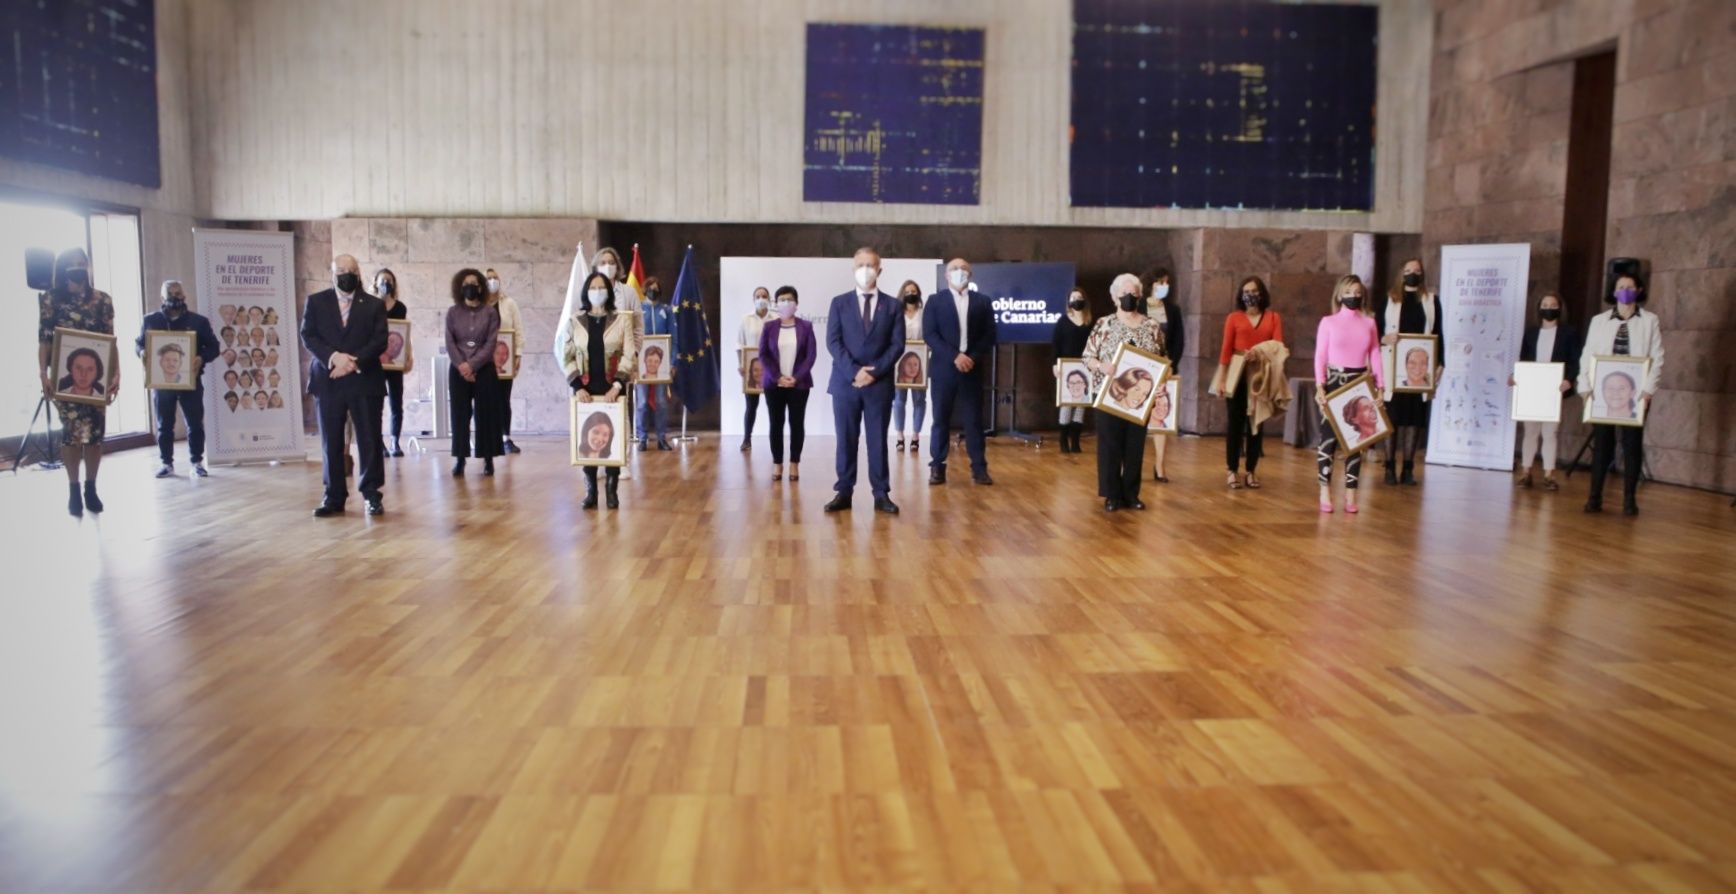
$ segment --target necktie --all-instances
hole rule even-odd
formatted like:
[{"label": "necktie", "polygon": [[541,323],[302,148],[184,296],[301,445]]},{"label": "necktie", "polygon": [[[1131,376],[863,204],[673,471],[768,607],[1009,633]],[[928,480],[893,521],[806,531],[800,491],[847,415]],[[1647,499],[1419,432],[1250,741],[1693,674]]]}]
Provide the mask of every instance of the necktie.
[{"label": "necktie", "polygon": [[873,324],[874,300],[874,294],[865,294],[863,297],[863,318],[865,331],[871,331]]},{"label": "necktie", "polygon": [[348,320],[353,299],[345,299],[340,296],[339,302],[341,322],[343,326],[347,327]]}]

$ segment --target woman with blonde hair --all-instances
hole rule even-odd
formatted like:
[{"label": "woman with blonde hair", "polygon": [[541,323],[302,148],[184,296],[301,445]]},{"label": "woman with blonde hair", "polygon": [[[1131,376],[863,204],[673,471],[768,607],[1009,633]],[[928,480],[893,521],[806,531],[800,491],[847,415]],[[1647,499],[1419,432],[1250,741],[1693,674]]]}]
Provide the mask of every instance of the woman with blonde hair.
[{"label": "woman with blonde hair", "polygon": [[[1410,258],[1403,264],[1399,275],[1389,290],[1385,306],[1375,320],[1382,347],[1393,349],[1401,334],[1433,334],[1441,346],[1445,344],[1442,326],[1443,313],[1439,297],[1426,288],[1424,267],[1420,258]],[[1415,486],[1415,455],[1429,418],[1429,407],[1426,395],[1415,393],[1393,394],[1388,406],[1389,418],[1395,433],[1386,443],[1384,483]],[[1433,374],[1431,381],[1438,381],[1440,369],[1426,370],[1425,375]],[[1394,473],[1402,449],[1402,474]],[[1402,373],[1405,358],[1399,358],[1395,374]]]},{"label": "woman with blonde hair", "polygon": [[[1320,513],[1332,513],[1331,476],[1334,455],[1338,452],[1339,445],[1327,412],[1326,395],[1373,370],[1377,402],[1384,386],[1384,374],[1381,368],[1379,336],[1373,319],[1366,310],[1367,291],[1358,275],[1341,276],[1333,292],[1333,312],[1321,320],[1317,330],[1315,353],[1316,401],[1321,413],[1322,439],[1317,448]],[[1356,499],[1362,461],[1362,450],[1347,453],[1344,467],[1345,511],[1353,515],[1359,511]]]},{"label": "woman with blonde hair", "polygon": [[[1122,345],[1131,345],[1160,356],[1166,356],[1164,332],[1158,323],[1139,311],[1142,283],[1134,274],[1125,273],[1116,277],[1109,290],[1118,310],[1113,314],[1099,319],[1093,328],[1082,353],[1097,388],[1109,387],[1110,379],[1119,387],[1130,389],[1139,387],[1135,376],[1122,380],[1115,367],[1116,355]],[[1139,498],[1146,426],[1108,413],[1097,413],[1096,418],[1099,494],[1104,500],[1104,511],[1113,512],[1125,507],[1142,510],[1146,506]]]}]

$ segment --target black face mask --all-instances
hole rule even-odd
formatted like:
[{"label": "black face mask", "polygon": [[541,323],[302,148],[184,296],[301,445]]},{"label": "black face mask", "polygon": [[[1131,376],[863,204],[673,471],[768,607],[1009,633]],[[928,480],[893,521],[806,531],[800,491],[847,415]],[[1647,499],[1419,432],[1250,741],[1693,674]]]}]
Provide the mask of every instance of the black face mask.
[{"label": "black face mask", "polygon": [[162,302],[162,308],[166,313],[177,314],[184,312],[187,308],[187,304],[183,296],[172,295]]},{"label": "black face mask", "polygon": [[461,289],[461,295],[465,301],[480,301],[482,294],[482,287],[472,283],[465,283]]},{"label": "black face mask", "polygon": [[390,294],[394,291],[394,287],[390,281],[382,280],[377,285],[378,293],[382,296]]},{"label": "black face mask", "polygon": [[1258,295],[1251,295],[1243,292],[1240,298],[1241,305],[1244,309],[1256,307],[1259,302]]},{"label": "black face mask", "polygon": [[1140,301],[1139,296],[1131,294],[1123,295],[1118,298],[1118,306],[1122,311],[1131,313],[1139,309]]},{"label": "black face mask", "polygon": [[1540,319],[1552,322],[1559,319],[1561,312],[1559,308],[1544,308],[1539,311]]},{"label": "black face mask", "polygon": [[1408,273],[1403,276],[1403,283],[1406,288],[1419,288],[1423,281],[1423,276],[1419,273]]},{"label": "black face mask", "polygon": [[1074,299],[1069,304],[1070,308],[1075,311],[1081,311],[1085,310],[1087,306],[1087,302],[1082,299]]},{"label": "black face mask", "polygon": [[351,272],[339,273],[335,280],[337,288],[341,291],[348,293],[354,293],[359,289],[360,285],[359,275]]},{"label": "black face mask", "polygon": [[921,300],[918,294],[910,293],[912,294],[907,294],[902,298],[907,305],[915,306],[919,304]]},{"label": "black face mask", "polygon": [[89,277],[88,270],[81,268],[71,268],[65,271],[65,279],[70,284],[81,286],[87,285],[89,281]]},{"label": "black face mask", "polygon": [[647,291],[650,302],[657,303],[660,301],[660,290],[654,288]]},{"label": "black face mask", "polygon": [[1361,309],[1362,299],[1360,296],[1353,296],[1351,297],[1344,297],[1339,300],[1342,306],[1348,309],[1355,310]]}]

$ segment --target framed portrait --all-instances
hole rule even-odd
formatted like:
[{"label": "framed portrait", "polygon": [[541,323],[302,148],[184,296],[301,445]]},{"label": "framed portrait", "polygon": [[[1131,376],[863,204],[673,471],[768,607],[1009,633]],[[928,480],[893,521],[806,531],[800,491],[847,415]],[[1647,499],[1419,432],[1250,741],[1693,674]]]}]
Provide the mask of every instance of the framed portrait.
[{"label": "framed portrait", "polygon": [[1371,376],[1366,373],[1325,396],[1326,416],[1342,449],[1346,454],[1364,451],[1392,435],[1392,427]]},{"label": "framed portrait", "polygon": [[1092,379],[1088,366],[1082,358],[1058,358],[1057,363],[1058,369],[1056,399],[1056,407],[1091,407],[1093,402]]},{"label": "framed portrait", "polygon": [[1092,405],[1095,409],[1141,425],[1146,425],[1157,393],[1169,375],[1170,363],[1162,357],[1125,343],[1118,348],[1113,364],[1115,374],[1107,379],[1096,396]]},{"label": "framed portrait", "polygon": [[1436,369],[1441,365],[1438,336],[1422,334],[1406,334],[1400,333],[1393,347],[1391,368],[1388,373],[1393,393],[1419,394],[1432,395],[1436,387],[1435,376]]},{"label": "framed portrait", "polygon": [[112,335],[65,328],[56,328],[51,352],[55,379],[54,400],[103,406],[107,406],[111,400],[107,390],[113,371],[115,339]]},{"label": "framed portrait", "polygon": [[929,352],[922,340],[908,340],[894,368],[895,389],[919,390],[928,387],[928,374]]},{"label": "framed portrait", "polygon": [[597,400],[583,402],[575,394],[571,401],[570,440],[571,464],[575,466],[616,467],[625,465],[628,445],[627,416],[628,399],[623,397],[613,402]]},{"label": "framed portrait", "polygon": [[1511,418],[1517,421],[1559,423],[1561,414],[1562,396],[1560,385],[1565,376],[1565,363],[1521,362],[1516,364],[1513,374],[1514,385],[1511,397]]},{"label": "framed portrait", "polygon": [[387,319],[387,346],[380,357],[382,368],[387,371],[402,372],[405,368],[410,342],[411,321],[407,319]]},{"label": "framed portrait", "polygon": [[763,394],[762,381],[762,365],[757,347],[744,346],[740,348],[740,367],[743,371],[742,385],[744,394],[753,395]]},{"label": "framed portrait", "polygon": [[636,380],[641,384],[668,384],[672,382],[672,335],[648,335],[643,337]]},{"label": "framed portrait", "polygon": [[1149,417],[1148,430],[1154,433],[1171,434],[1178,434],[1179,404],[1181,379],[1177,376],[1169,376],[1157,391]]},{"label": "framed portrait", "polygon": [[1583,395],[1584,410],[1583,421],[1587,423],[1637,427],[1643,425],[1648,403],[1640,397],[1651,363],[1651,358],[1620,355],[1599,355],[1594,357],[1591,369],[1592,394]]},{"label": "framed portrait", "polygon": [[519,359],[513,349],[516,333],[515,329],[500,329],[497,334],[492,357],[496,369],[497,377],[501,380],[512,380],[516,375],[516,369]]},{"label": "framed portrait", "polygon": [[193,359],[197,356],[196,333],[189,331],[147,331],[145,345],[145,372],[147,389],[158,390],[191,391],[197,389],[197,377],[192,373]]}]

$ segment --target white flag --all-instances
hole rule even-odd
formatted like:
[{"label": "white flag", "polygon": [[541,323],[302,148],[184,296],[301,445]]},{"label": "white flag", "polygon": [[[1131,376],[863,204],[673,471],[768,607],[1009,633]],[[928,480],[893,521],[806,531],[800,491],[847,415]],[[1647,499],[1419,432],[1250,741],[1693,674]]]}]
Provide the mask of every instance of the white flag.
[{"label": "white flag", "polygon": [[588,264],[582,242],[577,245],[577,251],[571,270],[563,306],[557,328],[553,349],[558,368],[564,370],[566,352],[571,336],[571,320],[578,303],[578,295],[583,286],[582,278],[588,274]]}]

